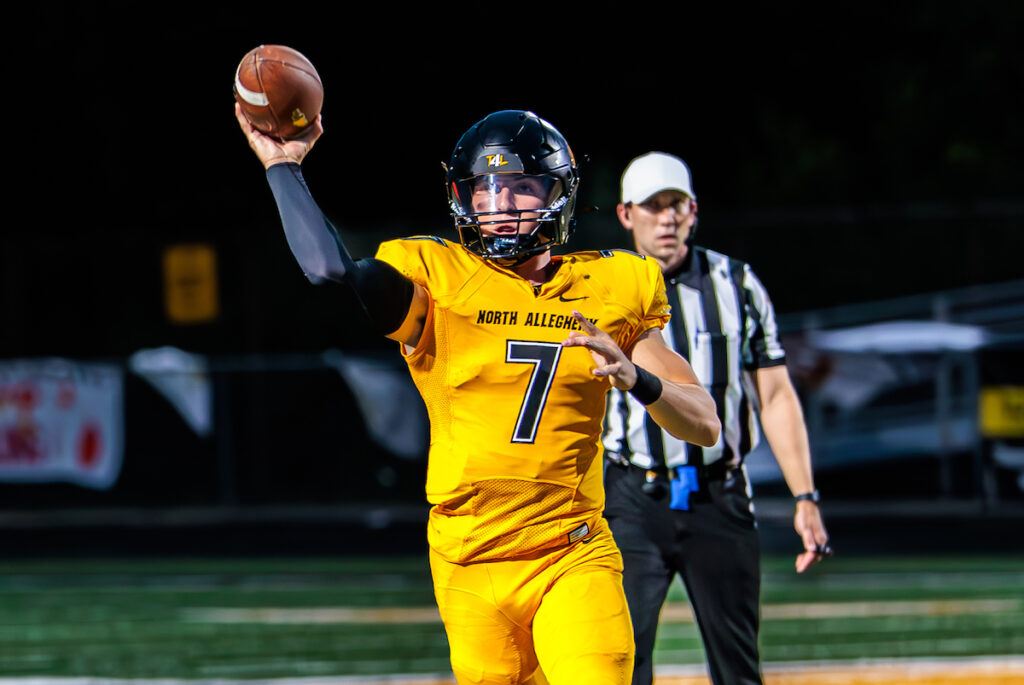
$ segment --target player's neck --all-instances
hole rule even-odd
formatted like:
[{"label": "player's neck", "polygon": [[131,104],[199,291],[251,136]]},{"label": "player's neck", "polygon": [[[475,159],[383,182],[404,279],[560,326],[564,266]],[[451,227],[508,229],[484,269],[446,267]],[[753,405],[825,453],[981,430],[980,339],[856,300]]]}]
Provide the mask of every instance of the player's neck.
[{"label": "player's neck", "polygon": [[512,268],[515,273],[532,284],[539,285],[547,282],[552,276],[554,272],[554,266],[552,262],[550,252],[543,252]]}]

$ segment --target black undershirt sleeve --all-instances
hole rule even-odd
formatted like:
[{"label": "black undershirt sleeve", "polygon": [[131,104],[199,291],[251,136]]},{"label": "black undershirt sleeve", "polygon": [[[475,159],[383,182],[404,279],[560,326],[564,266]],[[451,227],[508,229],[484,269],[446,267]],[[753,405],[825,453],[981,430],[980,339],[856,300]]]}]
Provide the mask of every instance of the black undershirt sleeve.
[{"label": "black undershirt sleeve", "polygon": [[349,254],[336,229],[324,215],[309,191],[298,163],[276,164],[267,169],[267,179],[278,207],[287,242],[296,260],[311,283],[335,282],[351,288],[364,310],[379,332],[386,335],[398,329],[408,313],[414,290],[414,284],[390,265],[374,258],[354,260]]}]

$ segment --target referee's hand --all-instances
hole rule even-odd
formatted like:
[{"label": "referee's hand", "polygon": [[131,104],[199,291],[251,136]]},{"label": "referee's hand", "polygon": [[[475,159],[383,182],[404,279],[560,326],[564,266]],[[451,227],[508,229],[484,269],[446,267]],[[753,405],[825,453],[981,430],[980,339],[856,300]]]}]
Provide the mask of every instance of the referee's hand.
[{"label": "referee's hand", "polygon": [[823,523],[819,507],[816,503],[809,501],[799,501],[797,505],[796,513],[794,517],[794,528],[803,541],[805,551],[796,557],[795,566],[797,573],[802,573],[816,563],[833,554],[828,535]]}]

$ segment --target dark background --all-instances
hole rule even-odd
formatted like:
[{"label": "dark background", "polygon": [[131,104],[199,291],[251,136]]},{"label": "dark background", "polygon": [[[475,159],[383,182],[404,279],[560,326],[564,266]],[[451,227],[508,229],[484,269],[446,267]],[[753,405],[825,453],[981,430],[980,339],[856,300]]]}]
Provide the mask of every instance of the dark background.
[{"label": "dark background", "polygon": [[[557,125],[583,159],[582,201],[600,209],[581,217],[574,247],[628,245],[614,215],[620,172],[633,156],[655,148],[681,155],[693,169],[702,243],[750,261],[769,288],[779,313],[1018,278],[1024,147],[1021,93],[1024,57],[1017,43],[1024,6],[1015,2],[943,3],[761,3],[747,8],[600,2],[470,6],[446,2],[416,9],[361,5],[357,11],[324,6],[98,3],[43,3],[12,27],[22,60],[9,64],[16,100],[9,108],[9,215],[0,244],[1,355],[122,355],[147,346],[173,344],[196,352],[249,353],[381,345],[350,319],[347,304],[307,285],[286,249],[263,173],[233,120],[231,82],[240,56],[260,43],[284,43],[302,51],[316,64],[325,85],[325,134],[305,164],[307,178],[324,211],[343,228],[354,252],[368,253],[382,239],[421,232],[453,237],[440,168],[460,134],[489,111],[528,108]],[[210,242],[217,250],[222,315],[214,324],[171,326],[163,311],[160,257],[167,244]]]},{"label": "dark background", "polygon": [[[582,203],[598,209],[581,216],[573,248],[630,246],[614,215],[619,176],[631,157],[653,149],[675,153],[690,163],[700,206],[699,242],[753,263],[780,314],[1019,279],[1024,177],[1024,52],[1019,46],[1024,2],[930,3],[674,3],[437,3],[412,9],[393,5],[37,3],[9,22],[15,48],[5,67],[7,215],[0,239],[0,358],[56,356],[121,363],[136,350],[170,345],[230,364],[336,348],[397,357],[390,344],[367,331],[353,304],[333,289],[309,286],[287,250],[262,168],[247,146],[233,115],[232,78],[241,56],[260,43],[286,43],[313,60],[325,86],[324,135],[303,167],[312,191],[358,257],[386,238],[425,233],[453,238],[440,169],[461,133],[490,111],[530,108],[562,131],[583,163]],[[8,509],[89,506],[152,507],[323,504],[365,500],[422,502],[422,462],[402,462],[374,445],[357,419],[351,393],[334,373],[263,371],[217,374],[219,433],[199,439],[140,378],[126,376],[126,458],[121,480],[111,492],[96,493],[65,484],[3,486],[0,496]],[[168,245],[203,242],[216,249],[220,315],[210,323],[176,326],[165,314],[161,258]],[[283,523],[282,546],[295,543],[293,520],[325,520],[321,513],[277,512],[261,522]],[[877,482],[914,484],[914,462],[910,473],[866,475]],[[835,492],[851,481],[845,473],[828,482]],[[934,492],[932,472],[921,491]]]}]

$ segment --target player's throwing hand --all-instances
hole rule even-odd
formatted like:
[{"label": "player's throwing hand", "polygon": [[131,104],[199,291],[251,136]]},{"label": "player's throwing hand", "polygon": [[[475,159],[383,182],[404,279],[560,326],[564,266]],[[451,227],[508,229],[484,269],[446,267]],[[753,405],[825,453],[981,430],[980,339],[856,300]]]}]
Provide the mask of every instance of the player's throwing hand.
[{"label": "player's throwing hand", "polygon": [[266,169],[275,164],[292,162],[300,164],[323,132],[322,116],[318,115],[307,131],[297,138],[286,140],[279,140],[264,134],[254,127],[246,118],[237,102],[235,106],[236,118],[252,149]]}]

